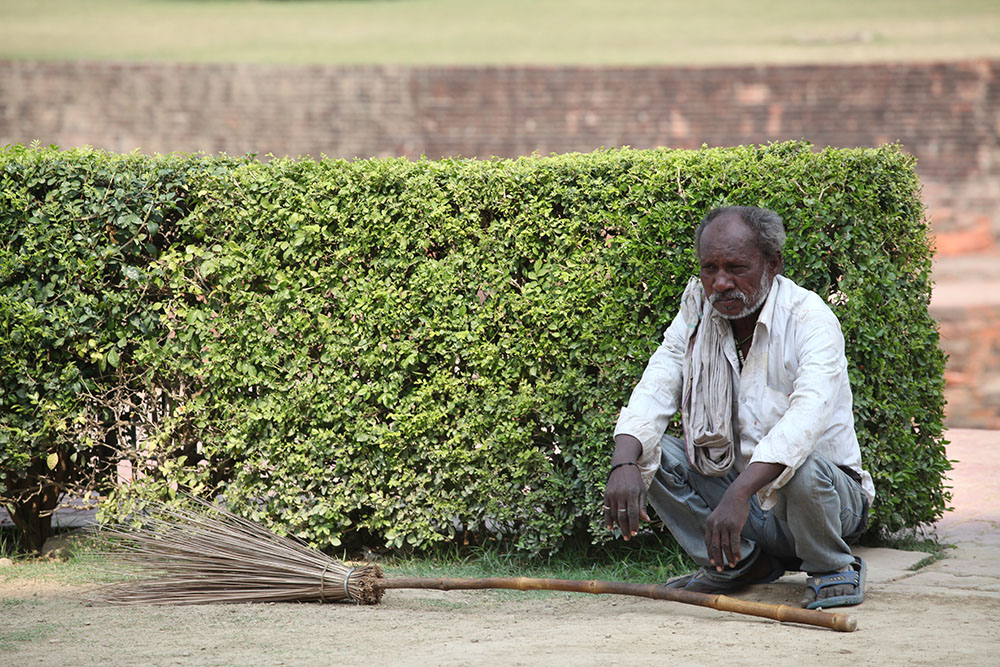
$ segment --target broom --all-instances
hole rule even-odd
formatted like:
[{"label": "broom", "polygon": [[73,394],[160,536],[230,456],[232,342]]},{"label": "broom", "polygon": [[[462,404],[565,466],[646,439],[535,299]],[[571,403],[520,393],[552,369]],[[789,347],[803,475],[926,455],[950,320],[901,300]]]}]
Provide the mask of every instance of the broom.
[{"label": "broom", "polygon": [[167,605],[250,602],[307,601],[352,601],[359,604],[377,604],[388,589],[483,589],[552,590],[599,594],[618,594],[673,601],[786,622],[799,623],[848,632],[855,630],[856,620],[848,615],[736,599],[721,595],[699,593],[656,585],[615,582],[512,577],[490,578],[384,578],[381,567],[375,564],[351,565],[337,561],[299,541],[277,535],[258,524],[242,518],[198,498],[190,498],[197,509],[184,509],[157,503],[141,528],[103,528],[105,537],[119,548],[95,555],[120,564],[133,578],[101,588],[97,598],[111,604],[126,605],[144,604]]}]

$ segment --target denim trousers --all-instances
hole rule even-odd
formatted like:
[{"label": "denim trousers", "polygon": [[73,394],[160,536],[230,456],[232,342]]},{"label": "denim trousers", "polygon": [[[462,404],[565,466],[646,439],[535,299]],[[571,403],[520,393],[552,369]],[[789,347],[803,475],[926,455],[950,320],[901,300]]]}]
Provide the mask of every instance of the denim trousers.
[{"label": "denim trousers", "polygon": [[[720,573],[710,567],[710,577],[722,580],[741,577],[763,553],[780,561],[787,570],[801,570],[813,573],[839,571],[853,561],[849,543],[861,535],[867,522],[867,499],[860,485],[839,467],[820,455],[812,453],[784,486],[776,491],[777,504],[769,510],[762,510],[756,494],[751,500],[748,518],[741,535],[741,563]],[[648,491],[648,501],[677,541],[696,563],[706,568],[710,566],[705,539],[705,529],[708,518],[738,474],[734,469],[722,477],[707,477],[694,470],[688,460],[683,440],[667,435],[661,441],[661,462]]]}]

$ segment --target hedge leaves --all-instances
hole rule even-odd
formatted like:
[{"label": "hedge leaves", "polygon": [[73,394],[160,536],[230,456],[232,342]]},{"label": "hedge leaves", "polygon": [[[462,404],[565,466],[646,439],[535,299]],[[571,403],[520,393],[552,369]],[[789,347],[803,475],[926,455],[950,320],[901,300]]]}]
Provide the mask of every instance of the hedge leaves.
[{"label": "hedge leaves", "polygon": [[943,358],[928,311],[930,252],[913,160],[896,148],[812,151],[802,143],[694,151],[612,151],[511,161],[441,160],[296,161],[222,157],[110,155],[88,150],[6,148],[0,155],[0,372],[0,488],[9,499],[31,478],[31,463],[59,453],[94,462],[129,460],[135,480],[130,493],[165,496],[180,488],[222,493],[244,513],[322,546],[355,543],[422,548],[438,543],[503,539],[531,552],[557,548],[572,539],[603,537],[597,520],[614,419],[675,311],[686,278],[693,273],[692,231],[708,208],[722,204],[763,205],[779,211],[789,228],[785,273],[830,300],[846,334],[859,437],[880,496],[873,511],[876,529],[889,530],[935,520],[944,511]]}]

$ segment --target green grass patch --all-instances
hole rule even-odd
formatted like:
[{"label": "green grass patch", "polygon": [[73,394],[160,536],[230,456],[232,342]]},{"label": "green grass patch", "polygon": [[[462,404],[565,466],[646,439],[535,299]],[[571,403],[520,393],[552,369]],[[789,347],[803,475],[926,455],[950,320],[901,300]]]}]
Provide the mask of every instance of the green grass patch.
[{"label": "green grass patch", "polygon": [[0,532],[0,558],[7,558],[14,559],[21,551],[20,542],[15,530],[2,529]]},{"label": "green grass patch", "polygon": [[[640,535],[627,543],[621,542],[568,548],[554,555],[535,557],[505,551],[496,546],[475,547],[471,549],[443,548],[422,556],[391,556],[378,561],[384,568],[388,577],[399,576],[446,578],[523,577],[613,581],[658,584],[694,568],[694,564],[666,534],[649,533]],[[70,585],[82,585],[120,580],[122,575],[117,575],[88,548],[94,544],[80,536],[78,545],[64,561],[42,558],[20,558],[10,567],[0,569],[0,582],[21,579],[48,581]],[[19,599],[0,599],[0,612],[24,601]],[[524,592],[496,592],[502,598],[522,596]],[[550,592],[539,591],[532,594],[544,595]]]},{"label": "green grass patch", "polygon": [[863,542],[865,546],[879,547],[907,551],[921,551],[933,554],[952,547],[952,545],[942,544],[933,536],[929,535],[918,529],[904,529],[899,531],[880,536],[872,536]]},{"label": "green grass patch", "polygon": [[[697,567],[667,534],[651,532],[637,536],[627,543],[620,541],[606,544],[571,547],[549,556],[535,557],[504,550],[494,544],[461,551],[453,548],[439,550],[435,553],[418,557],[394,557],[381,561],[387,577],[466,578],[518,577],[609,581],[648,584],[661,584],[679,574],[692,570]],[[559,591],[535,591],[491,590],[487,596],[497,601],[552,597],[572,597],[579,594]],[[442,605],[458,608],[465,605],[441,600]]]},{"label": "green grass patch", "polygon": [[684,572],[694,569],[695,565],[667,534],[642,534],[627,543],[622,542],[566,548],[556,554],[540,557],[506,551],[494,546],[477,547],[469,551],[441,550],[429,556],[387,559],[383,564],[388,576],[451,577],[475,578],[492,577],[522,577],[617,581],[658,584]]},{"label": "green grass patch", "polygon": [[928,555],[910,567],[911,571],[916,571],[946,557],[949,550],[954,549],[955,545],[940,542],[935,536],[927,534],[919,529],[905,529],[882,536],[869,536],[861,542],[864,546],[885,548],[906,551],[923,552]]},{"label": "green grass patch", "polygon": [[94,554],[95,541],[85,532],[70,534],[58,558],[19,555],[15,552],[6,556],[15,562],[12,566],[0,568],[0,582],[19,580],[42,580],[71,585],[80,585],[103,581],[111,581],[120,578],[110,572]]},{"label": "green grass patch", "polygon": [[17,643],[36,642],[49,637],[54,633],[55,628],[47,625],[39,624],[38,626],[25,629],[7,630],[0,628],[0,651],[9,650],[13,649]]},{"label": "green grass patch", "polygon": [[100,579],[99,570],[78,556],[65,560],[56,560],[36,558],[17,560],[13,566],[0,569],[0,582],[4,582],[21,579],[50,581],[72,585],[86,584]]},{"label": "green grass patch", "polygon": [[994,0],[889,0],[828,3],[779,0],[749,3],[736,0],[706,0],[697,4],[675,0],[509,0],[363,0],[278,2],[166,0],[0,0],[0,58],[56,60],[74,59],[313,64],[510,64],[514,63],[643,65],[769,62],[839,62],[953,59],[1000,56],[1000,8]]}]

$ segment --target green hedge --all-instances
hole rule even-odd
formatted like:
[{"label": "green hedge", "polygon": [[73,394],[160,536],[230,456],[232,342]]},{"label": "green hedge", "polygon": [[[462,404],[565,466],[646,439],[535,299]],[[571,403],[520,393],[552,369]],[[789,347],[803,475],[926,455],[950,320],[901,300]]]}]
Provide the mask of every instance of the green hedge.
[{"label": "green hedge", "polygon": [[529,552],[557,548],[574,539],[602,539],[598,513],[616,416],[673,314],[686,278],[694,272],[691,233],[706,210],[719,204],[755,204],[777,209],[787,224],[786,274],[829,299],[845,329],[859,436],[878,490],[874,530],[892,530],[935,520],[944,509],[943,364],[935,325],[928,315],[930,252],[913,159],[895,148],[813,151],[803,143],[729,149],[614,151],[505,161],[445,160],[291,161],[225,157],[110,155],[92,151],[9,147],[0,154],[0,373],[0,485],[9,500],[30,481],[53,476],[52,460],[76,462],[66,479],[108,483],[99,465],[124,454],[144,476],[129,488],[141,495],[167,495],[176,487],[224,495],[245,513],[322,546],[355,543],[422,548],[446,541],[506,540]]}]

